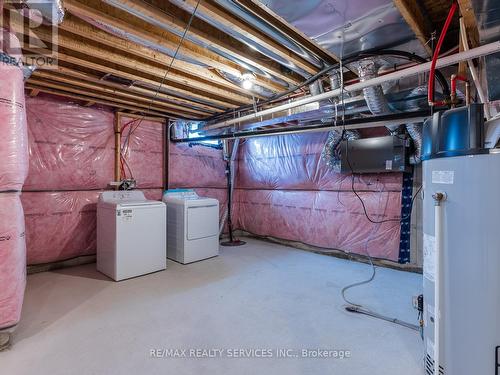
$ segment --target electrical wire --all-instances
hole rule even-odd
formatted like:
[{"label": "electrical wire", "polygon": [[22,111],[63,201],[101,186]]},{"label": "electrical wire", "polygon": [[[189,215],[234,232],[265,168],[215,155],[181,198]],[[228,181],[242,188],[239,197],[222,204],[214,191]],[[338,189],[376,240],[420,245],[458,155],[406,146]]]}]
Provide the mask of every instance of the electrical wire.
[{"label": "electrical wire", "polygon": [[[291,94],[316,81],[330,72],[334,70],[342,70],[340,61],[342,61],[343,66],[368,57],[385,56],[391,56],[404,59],[418,63],[423,63],[428,62],[428,60],[416,54],[400,50],[394,50],[382,50],[370,52],[363,52],[345,59],[340,58],[339,63],[334,64],[329,66],[297,85],[292,87],[285,91],[274,95],[271,97],[261,101],[258,104],[259,107],[276,101]],[[231,113],[241,112],[247,110],[254,109],[253,104],[243,106],[207,118],[206,121],[211,121],[222,118]],[[445,96],[449,96],[450,90],[446,79],[440,70],[436,69],[435,72],[435,76],[439,83]]]},{"label": "electrical wire", "polygon": [[[371,283],[376,278],[376,268],[371,255],[368,249],[368,244],[371,238],[368,238],[365,245],[366,256],[372,269],[370,277],[364,280],[347,285],[341,291],[342,298],[346,304],[345,308],[348,312],[361,314],[369,316],[399,325],[410,329],[419,331],[421,330],[420,326],[403,321],[399,319],[381,314],[369,309],[358,303],[356,303],[347,298],[346,293],[350,289]],[[354,171],[350,162],[348,152],[349,148],[348,144],[349,138],[345,136],[345,119],[342,117],[343,126],[342,137],[346,143],[345,151],[346,153],[346,158],[351,174],[351,187],[352,191],[361,202],[365,216],[371,223],[378,224],[394,221],[400,222],[406,220],[411,217],[414,200],[422,188],[421,185],[412,198],[410,210],[409,214],[399,219],[389,219],[378,221],[371,219],[368,213],[364,202],[355,189],[354,180],[355,176]],[[343,86],[343,73],[341,70],[341,100],[343,100],[343,95],[344,91]]]},{"label": "electrical wire", "polygon": [[[201,0],[198,0],[190,17],[181,37],[179,42],[173,55],[171,61],[166,70],[159,85],[156,90],[154,95],[151,99],[148,106],[147,111],[150,110],[160,91],[165,82],[168,75],[171,70],[176,58],[194,19],[196,13],[200,4]],[[130,140],[131,136],[137,129],[141,125],[146,115],[144,111],[142,117],[129,122],[123,126],[122,131],[129,125],[137,121],[138,122],[136,126],[131,126],[128,132],[120,152],[121,163],[123,168],[123,162],[126,165],[131,175],[132,180],[133,179],[133,175],[129,165],[128,164],[123,155],[124,154],[124,150],[128,150],[130,144]]]}]

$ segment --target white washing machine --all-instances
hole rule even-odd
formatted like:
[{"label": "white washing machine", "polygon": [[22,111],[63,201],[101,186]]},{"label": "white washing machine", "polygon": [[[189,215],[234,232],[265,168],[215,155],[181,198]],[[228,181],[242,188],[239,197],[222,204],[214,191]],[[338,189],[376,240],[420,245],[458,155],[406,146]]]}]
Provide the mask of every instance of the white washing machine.
[{"label": "white washing machine", "polygon": [[167,257],[180,263],[185,264],[217,256],[219,252],[219,204],[218,200],[212,198],[200,197],[193,189],[175,189],[164,192],[163,200],[167,206]]},{"label": "white washing machine", "polygon": [[116,281],[122,280],[166,269],[166,207],[163,202],[147,200],[141,191],[107,191],[100,194],[97,206],[97,270]]}]

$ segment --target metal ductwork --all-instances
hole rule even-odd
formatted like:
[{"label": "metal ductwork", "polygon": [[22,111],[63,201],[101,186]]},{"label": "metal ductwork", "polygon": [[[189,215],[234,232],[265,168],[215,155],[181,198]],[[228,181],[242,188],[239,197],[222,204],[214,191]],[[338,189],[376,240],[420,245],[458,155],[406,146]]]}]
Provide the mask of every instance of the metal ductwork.
[{"label": "metal ductwork", "polygon": [[311,95],[318,95],[324,92],[321,80],[316,80],[316,81],[310,84],[309,86],[309,90]]},{"label": "metal ductwork", "polygon": [[[317,57],[276,28],[243,9],[239,4],[229,0],[216,0],[216,3],[260,30],[265,34],[277,41],[282,45],[301,56],[307,61],[319,68],[323,67],[322,61]],[[260,53],[281,64],[289,69],[306,78],[311,76],[309,73],[289,61],[285,60],[275,53],[267,48],[254,42],[243,33],[239,32],[230,26],[216,20],[205,13],[203,9],[198,9],[197,13],[197,17],[238,40]],[[183,0],[170,0],[173,4],[180,7],[188,12],[192,12],[194,8],[188,4]],[[117,0],[105,0],[108,2]]]},{"label": "metal ductwork", "polygon": [[417,164],[421,162],[422,140],[422,124],[417,124],[414,123],[406,125],[406,129],[413,141],[415,149],[414,153],[410,157],[410,164]]},{"label": "metal ductwork", "polygon": [[[388,102],[385,96],[381,85],[374,85],[376,86],[367,87],[363,89],[363,93],[368,107],[371,113],[375,115],[380,115],[387,114],[391,112]],[[358,67],[358,71],[360,82],[364,82],[377,77],[378,75],[378,69],[374,61],[370,59],[360,60]]]},{"label": "metal ductwork", "polygon": [[361,134],[356,130],[347,130],[337,129],[329,132],[328,138],[322,152],[322,158],[326,163],[328,167],[337,173],[341,173],[341,158],[339,146],[342,140],[352,140],[359,139]]},{"label": "metal ductwork", "polygon": [[[368,87],[363,89],[363,93],[368,107],[373,115],[381,115],[388,114],[392,112],[387,99],[384,93],[381,85]],[[421,160],[422,136],[422,124],[407,124],[406,129],[414,142],[415,150],[414,154],[410,158],[410,164],[418,164]],[[359,62],[358,68],[358,72],[361,83],[362,82],[378,77],[378,68],[375,62],[370,59],[364,59]],[[397,130],[398,126],[388,126],[388,128],[391,133]],[[413,90],[411,95],[416,95],[421,88],[418,87],[414,90]]]}]

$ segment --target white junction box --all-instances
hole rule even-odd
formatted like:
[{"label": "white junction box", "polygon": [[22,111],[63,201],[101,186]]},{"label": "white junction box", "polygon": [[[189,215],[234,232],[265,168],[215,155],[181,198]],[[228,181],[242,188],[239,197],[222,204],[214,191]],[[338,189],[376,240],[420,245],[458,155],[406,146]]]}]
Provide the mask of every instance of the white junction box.
[{"label": "white junction box", "polygon": [[166,208],[164,202],[147,200],[142,192],[136,191],[107,191],[100,194],[97,206],[97,270],[116,281],[122,280],[166,269]]},{"label": "white junction box", "polygon": [[212,198],[200,197],[193,189],[175,189],[164,192],[163,200],[167,206],[167,257],[180,263],[185,264],[217,256],[219,252],[219,204],[218,200]]}]

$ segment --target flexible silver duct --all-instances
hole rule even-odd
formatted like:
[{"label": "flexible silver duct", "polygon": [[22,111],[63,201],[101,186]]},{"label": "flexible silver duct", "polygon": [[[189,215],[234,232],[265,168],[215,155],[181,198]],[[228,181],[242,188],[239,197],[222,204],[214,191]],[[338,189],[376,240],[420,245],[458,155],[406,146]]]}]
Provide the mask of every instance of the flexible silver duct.
[{"label": "flexible silver duct", "polygon": [[317,80],[310,84],[309,86],[309,90],[311,95],[316,95],[320,94],[324,92],[321,80]]},{"label": "flexible silver duct", "polygon": [[[373,115],[378,115],[387,114],[391,112],[388,102],[381,85],[369,87],[363,89],[363,93],[368,107]],[[407,124],[406,129],[414,142],[415,150],[414,154],[410,158],[410,164],[418,164],[421,160],[422,136],[422,128],[421,124]],[[366,59],[359,62],[358,71],[361,82],[378,77],[378,69],[374,61],[370,59]],[[418,87],[412,91],[411,96],[420,94],[421,87]],[[397,130],[398,126],[387,127],[391,133]]]},{"label": "flexible silver duct", "polygon": [[356,130],[345,130],[345,132],[341,129],[333,130],[329,132],[328,138],[322,152],[322,158],[326,163],[329,168],[336,173],[340,173],[341,169],[341,162],[339,146],[341,141],[344,139],[351,140],[359,139],[361,134]]},{"label": "flexible silver duct", "polygon": [[[373,115],[381,115],[390,113],[391,111],[381,85],[378,85],[369,87],[363,89],[363,93],[368,107]],[[369,59],[365,59],[360,61],[358,67],[358,71],[360,82],[364,82],[371,79],[378,77],[378,69],[374,61]]]},{"label": "flexible silver duct", "polygon": [[[410,123],[406,125],[406,129],[408,133],[412,139],[415,147],[415,151],[410,157],[410,164],[419,164],[421,161],[422,143],[423,145],[422,137],[422,133],[423,123]],[[412,90],[408,96],[413,97],[424,95],[426,95],[427,90],[426,86],[419,86]]]},{"label": "flexible silver duct", "polygon": [[417,164],[421,162],[422,139],[422,124],[416,124],[407,124],[406,129],[408,133],[412,139],[414,143],[415,149],[414,153],[410,157],[410,164]]}]

